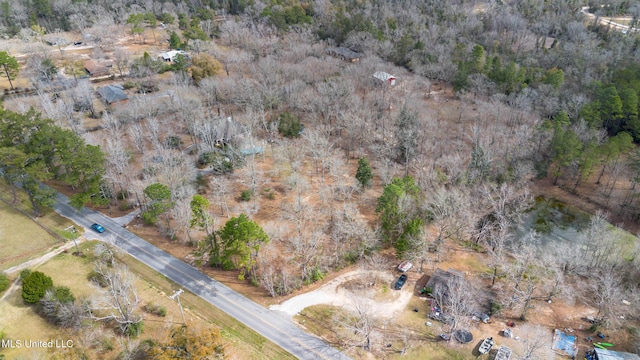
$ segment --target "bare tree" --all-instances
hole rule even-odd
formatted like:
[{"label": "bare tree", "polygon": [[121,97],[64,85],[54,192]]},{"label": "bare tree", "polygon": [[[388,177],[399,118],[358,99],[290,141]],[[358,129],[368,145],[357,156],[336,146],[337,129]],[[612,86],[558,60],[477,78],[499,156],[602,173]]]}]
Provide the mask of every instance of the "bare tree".
[{"label": "bare tree", "polygon": [[611,271],[592,271],[588,284],[583,288],[584,292],[582,294],[584,302],[596,308],[597,311],[594,317],[597,324],[603,324],[607,326],[617,326],[620,321],[617,312],[621,307],[621,302],[624,297],[623,284],[622,280],[618,274]]},{"label": "bare tree", "polygon": [[363,257],[368,249],[375,248],[379,240],[375,233],[360,213],[357,207],[350,203],[344,203],[336,215],[335,219],[330,228],[331,251],[326,252],[328,256],[333,258],[332,264],[338,266],[343,265],[347,259],[358,259]]},{"label": "bare tree", "polygon": [[431,219],[432,223],[436,229],[436,236],[432,244],[432,249],[437,255],[436,261],[439,261],[443,246],[446,240],[450,238],[457,239],[463,239],[465,230],[471,228],[472,221],[469,206],[469,196],[465,193],[463,189],[439,187],[429,194],[423,205],[424,209]]},{"label": "bare tree", "polygon": [[324,234],[316,232],[310,234],[305,232],[288,238],[289,247],[294,255],[293,262],[297,264],[300,270],[300,274],[303,282],[309,283],[317,281],[322,275],[321,263],[322,259],[322,246]]},{"label": "bare tree", "polygon": [[326,169],[330,160],[331,151],[334,145],[334,142],[329,140],[328,135],[317,130],[309,129],[304,131],[303,137],[307,142],[306,150],[314,160],[315,166],[315,173],[321,175],[321,181],[324,182]]},{"label": "bare tree", "polygon": [[448,276],[446,282],[440,286],[436,286],[433,290],[432,296],[445,314],[447,314],[450,321],[447,322],[447,332],[451,335],[457,330],[466,326],[470,320],[470,316],[476,311],[477,290],[473,288],[472,284],[461,276]]},{"label": "bare tree", "polygon": [[344,346],[349,347],[360,347],[364,350],[368,351],[372,351],[372,339],[375,330],[378,325],[379,321],[375,316],[373,309],[369,306],[367,300],[361,297],[353,297],[353,307],[354,311],[346,311],[338,313],[334,320],[338,327],[343,330],[340,339]]},{"label": "bare tree", "polygon": [[116,48],[113,54],[113,67],[119,75],[121,79],[124,79],[125,74],[128,74],[129,70],[129,66],[131,61],[131,54],[123,48]]},{"label": "bare tree", "polygon": [[518,352],[519,356],[518,359],[522,360],[526,360],[549,359],[554,357],[554,353],[549,345],[549,340],[551,335],[548,329],[540,325],[525,323],[519,329],[520,342],[522,345]]},{"label": "bare tree", "polygon": [[[95,320],[112,320],[118,323],[120,329],[123,333],[128,334],[136,333],[138,330],[135,326],[142,321],[141,316],[135,312],[140,301],[135,284],[135,278],[125,265],[120,264],[116,264],[110,267],[104,262],[98,261],[95,266],[95,270],[99,283],[97,283],[99,295],[92,299],[90,310],[91,317]],[[100,284],[106,285],[104,288]]]}]

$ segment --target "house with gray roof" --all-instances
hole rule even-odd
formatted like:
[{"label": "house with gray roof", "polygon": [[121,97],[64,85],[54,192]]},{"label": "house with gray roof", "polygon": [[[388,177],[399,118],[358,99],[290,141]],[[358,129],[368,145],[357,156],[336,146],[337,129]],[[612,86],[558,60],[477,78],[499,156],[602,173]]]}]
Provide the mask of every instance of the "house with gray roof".
[{"label": "house with gray roof", "polygon": [[114,103],[128,100],[128,97],[121,85],[107,85],[109,86],[104,86],[97,89],[98,94],[101,96],[104,102],[110,105]]}]

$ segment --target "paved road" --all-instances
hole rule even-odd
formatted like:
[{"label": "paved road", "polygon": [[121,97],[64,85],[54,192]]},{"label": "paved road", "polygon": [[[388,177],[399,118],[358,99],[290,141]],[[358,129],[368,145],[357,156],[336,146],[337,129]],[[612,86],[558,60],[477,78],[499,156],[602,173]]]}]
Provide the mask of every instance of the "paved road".
[{"label": "paved road", "polygon": [[[267,309],[220,283],[180,260],[165,252],[128,231],[112,219],[97,212],[86,208],[79,212],[69,206],[67,197],[59,193],[54,207],[55,211],[88,229],[87,236],[91,236],[92,231],[96,238],[104,240],[108,237],[114,238],[115,245],[153,269],[164,275],[184,288],[196,294],[300,359],[349,359],[347,356],[330,346],[321,339],[305,332],[294,325],[284,314]],[[100,223],[107,229],[104,233],[99,235],[89,228],[92,223]]]}]

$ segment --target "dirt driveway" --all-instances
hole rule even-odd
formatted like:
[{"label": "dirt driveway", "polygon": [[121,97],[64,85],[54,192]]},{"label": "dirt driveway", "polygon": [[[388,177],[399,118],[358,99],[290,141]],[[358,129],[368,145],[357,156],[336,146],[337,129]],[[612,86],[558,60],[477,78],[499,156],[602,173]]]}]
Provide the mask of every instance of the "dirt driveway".
[{"label": "dirt driveway", "polygon": [[[344,274],[334,279],[316,290],[293,297],[280,304],[270,306],[271,310],[281,311],[292,317],[307,307],[322,304],[337,306],[350,310],[354,310],[357,304],[373,310],[376,315],[385,318],[390,318],[404,309],[413,295],[411,286],[405,286],[401,291],[393,290],[394,275],[387,272],[363,270],[358,269]],[[383,286],[369,286],[372,281]]]}]

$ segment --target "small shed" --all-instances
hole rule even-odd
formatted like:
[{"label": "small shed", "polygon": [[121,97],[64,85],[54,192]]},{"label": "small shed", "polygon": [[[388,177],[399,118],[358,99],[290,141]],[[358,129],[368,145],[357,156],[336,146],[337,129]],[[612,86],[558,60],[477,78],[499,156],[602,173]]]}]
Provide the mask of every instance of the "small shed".
[{"label": "small shed", "polygon": [[111,104],[122,101],[128,100],[128,97],[121,85],[110,85],[102,87],[96,89],[98,93],[107,104]]},{"label": "small shed", "polygon": [[562,331],[555,329],[554,332],[552,348],[554,351],[562,355],[567,356],[574,359],[577,355],[577,336],[573,335],[569,335]]},{"label": "small shed", "polygon": [[631,353],[614,351],[605,349],[594,348],[593,352],[595,356],[595,360],[640,360],[640,356],[636,354]]},{"label": "small shed", "polygon": [[374,73],[373,77],[381,81],[382,82],[391,86],[395,85],[396,83],[397,78],[395,76],[385,72],[381,71],[378,71]]},{"label": "small shed", "polygon": [[87,60],[84,64],[85,69],[89,75],[89,76],[94,77],[105,76],[110,74],[109,71],[108,67],[104,64],[94,60]]},{"label": "small shed", "polygon": [[336,47],[334,48],[329,48],[325,49],[325,52],[330,55],[341,59],[345,61],[352,62],[357,62],[360,60],[361,54],[350,49],[345,47]]},{"label": "small shed", "polygon": [[259,155],[263,153],[264,151],[262,147],[258,146],[258,147],[247,148],[240,150],[241,155],[245,156],[254,155]]}]

